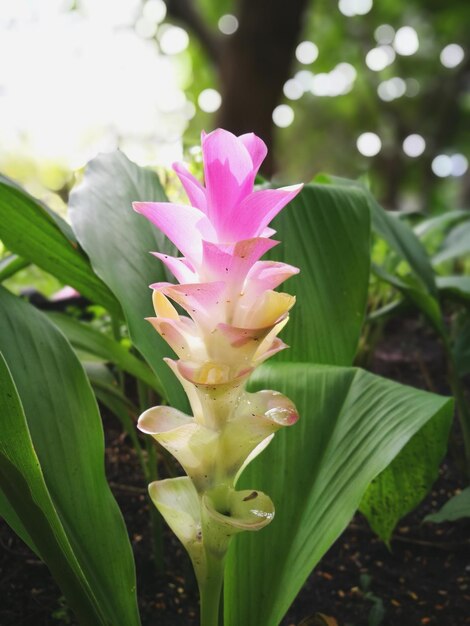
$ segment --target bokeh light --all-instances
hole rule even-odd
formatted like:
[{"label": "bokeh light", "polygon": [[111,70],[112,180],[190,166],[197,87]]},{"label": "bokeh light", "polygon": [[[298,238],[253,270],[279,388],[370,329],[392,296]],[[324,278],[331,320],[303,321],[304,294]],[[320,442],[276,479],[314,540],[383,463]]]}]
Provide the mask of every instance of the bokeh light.
[{"label": "bokeh light", "polygon": [[357,139],[356,145],[358,150],[363,156],[370,157],[376,156],[380,151],[382,147],[382,142],[378,135],[372,132],[365,132],[360,135]]},{"label": "bokeh light", "polygon": [[382,45],[372,49],[367,53],[365,61],[367,66],[373,71],[381,71],[391,64],[395,58],[395,53],[392,47],[388,45]]},{"label": "bokeh light", "polygon": [[390,79],[382,82],[378,86],[377,91],[380,99],[386,102],[389,102],[401,97],[406,94],[406,82],[402,78],[398,77],[394,77]]},{"label": "bokeh light", "polygon": [[411,134],[405,138],[402,145],[404,153],[411,158],[415,158],[421,156],[426,148],[426,144],[425,140],[421,135],[417,134]]},{"label": "bokeh light", "polygon": [[393,46],[398,54],[405,56],[410,56],[416,53],[419,48],[419,39],[416,30],[410,26],[404,26],[397,30],[393,43]]},{"label": "bokeh light", "polygon": [[[172,58],[160,54],[157,46],[149,38],[155,31],[155,18],[161,19],[163,10],[157,15],[158,2],[151,0],[145,4],[132,0],[116,3],[105,1],[97,3],[90,0],[80,0],[80,10],[69,11],[62,3],[45,0],[39,10],[38,4],[19,0],[11,4],[6,14],[0,10],[0,58],[16,60],[4,66],[0,82],[0,167],[7,168],[13,154],[15,163],[59,164],[64,172],[81,167],[98,152],[106,152],[120,147],[133,159],[142,164],[167,164],[166,159],[181,152],[181,139],[188,122],[185,96]],[[39,98],[31,98],[35,93],[44,95]]]},{"label": "bokeh light", "polygon": [[328,73],[324,72],[312,75],[310,90],[313,95],[323,97],[334,97],[346,94],[352,89],[357,73],[354,67],[348,63],[340,63]]},{"label": "bokeh light", "polygon": [[189,37],[187,32],[182,27],[168,25],[163,31],[159,39],[161,51],[168,55],[174,55],[183,52],[189,46]]},{"label": "bokeh light", "polygon": [[348,17],[352,17],[358,15],[364,15],[368,13],[372,8],[373,4],[373,0],[339,0],[338,5],[340,12],[344,15]]},{"label": "bokeh light", "polygon": [[225,35],[232,35],[237,31],[239,24],[237,17],[231,14],[226,14],[221,16],[218,22],[218,27],[221,32]]},{"label": "bokeh light", "polygon": [[304,89],[301,82],[294,78],[288,80],[284,85],[283,90],[284,94],[288,99],[293,100],[297,100],[301,98],[304,93]]},{"label": "bokeh light", "polygon": [[463,61],[465,54],[463,49],[460,45],[456,44],[450,44],[444,47],[440,54],[440,60],[443,66],[447,68],[452,68],[456,67]]},{"label": "bokeh light", "polygon": [[455,177],[459,177],[464,175],[468,169],[468,161],[466,157],[462,154],[457,153],[450,156],[451,164],[452,166],[451,175]]},{"label": "bokeh light", "polygon": [[375,29],[374,34],[375,40],[380,44],[392,44],[395,34],[395,29],[391,25],[387,24],[382,24]]},{"label": "bokeh light", "polygon": [[307,65],[313,63],[318,57],[318,47],[311,41],[304,41],[299,43],[296,49],[295,54],[298,61],[303,64]]},{"label": "bokeh light", "polygon": [[463,154],[457,153],[452,155],[440,154],[434,158],[431,165],[433,173],[437,176],[443,178],[451,176],[456,177],[464,176],[468,169],[468,160]]},{"label": "bokeh light", "polygon": [[166,3],[162,0],[147,0],[143,6],[142,13],[145,18],[150,21],[156,24],[160,24],[165,19],[167,12]]},{"label": "bokeh light", "polygon": [[217,111],[220,107],[222,103],[222,98],[220,93],[216,90],[212,88],[208,88],[201,91],[198,97],[198,104],[201,110],[207,113],[212,113]]},{"label": "bokeh light", "polygon": [[431,166],[433,173],[437,176],[442,178],[450,176],[452,172],[452,161],[448,155],[441,154],[435,157],[432,162]]},{"label": "bokeh light", "polygon": [[299,82],[302,86],[304,92],[310,91],[312,87],[314,75],[311,71],[307,70],[301,70],[295,74],[294,79]]},{"label": "bokeh light", "polygon": [[292,124],[294,120],[295,115],[293,110],[290,106],[285,104],[281,104],[273,110],[272,117],[274,124],[280,128],[286,128]]}]

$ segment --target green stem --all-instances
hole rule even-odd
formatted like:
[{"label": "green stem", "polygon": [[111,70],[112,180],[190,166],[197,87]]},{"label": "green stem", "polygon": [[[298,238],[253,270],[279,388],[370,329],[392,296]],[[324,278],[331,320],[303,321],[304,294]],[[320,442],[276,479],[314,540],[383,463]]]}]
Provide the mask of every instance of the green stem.
[{"label": "green stem", "polygon": [[205,579],[199,582],[201,626],[219,626],[219,609],[224,576],[224,570],[225,558],[219,559],[214,557],[206,552],[206,563],[207,567]]}]

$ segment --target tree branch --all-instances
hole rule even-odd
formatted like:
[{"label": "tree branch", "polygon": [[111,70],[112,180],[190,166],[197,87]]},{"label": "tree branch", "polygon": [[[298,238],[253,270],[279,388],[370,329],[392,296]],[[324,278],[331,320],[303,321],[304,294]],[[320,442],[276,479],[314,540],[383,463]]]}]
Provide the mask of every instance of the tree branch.
[{"label": "tree branch", "polygon": [[200,14],[195,5],[193,0],[164,0],[167,7],[168,15],[172,18],[187,26],[197,38],[215,65],[219,64],[221,42],[218,36],[208,25]]}]

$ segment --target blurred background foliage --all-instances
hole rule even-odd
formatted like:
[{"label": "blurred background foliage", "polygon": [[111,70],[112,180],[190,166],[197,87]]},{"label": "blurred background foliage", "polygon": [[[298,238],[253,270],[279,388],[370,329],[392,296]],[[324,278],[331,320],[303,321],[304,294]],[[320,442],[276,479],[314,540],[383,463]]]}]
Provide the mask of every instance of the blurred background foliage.
[{"label": "blurred background foliage", "polygon": [[469,1],[465,0],[338,0],[294,0],[288,4],[279,0],[145,0],[19,0],[2,3],[0,10],[0,169],[61,212],[76,172],[99,151],[109,151],[119,147],[138,164],[165,167],[184,156],[197,162],[199,154],[189,147],[197,143],[200,131],[221,124],[236,132],[258,131],[273,149],[273,160],[267,163],[264,172],[288,181],[309,180],[320,171],[352,178],[363,176],[387,208],[436,213],[468,205],[470,190],[467,159],[470,135],[468,122],[470,69],[468,50]]}]

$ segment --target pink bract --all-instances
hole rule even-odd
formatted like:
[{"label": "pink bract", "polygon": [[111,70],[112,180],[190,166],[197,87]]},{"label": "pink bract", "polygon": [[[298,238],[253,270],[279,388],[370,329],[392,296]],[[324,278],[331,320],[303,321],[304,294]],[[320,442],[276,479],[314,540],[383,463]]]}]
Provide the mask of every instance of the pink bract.
[{"label": "pink bract", "polygon": [[[264,141],[252,133],[238,137],[226,130],[218,129],[202,137],[204,185],[182,164],[173,164],[188,197],[190,205],[165,202],[134,202],[134,209],[145,216],[170,239],[184,256],[176,258],[155,251],[154,255],[164,263],[180,284],[157,283],[150,286],[159,293],[160,311],[152,322],[163,337],[168,332],[167,340],[174,346],[176,339],[183,330],[186,338],[181,356],[186,360],[220,360],[222,337],[218,329],[225,328],[224,335],[240,335],[246,327],[248,337],[256,337],[257,329],[273,329],[285,318],[294,302],[293,296],[272,291],[287,278],[298,272],[297,268],[284,263],[259,260],[265,253],[280,242],[269,239],[274,232],[268,225],[279,211],[299,193],[303,185],[274,189],[254,190],[255,177],[267,151]],[[254,349],[250,350],[251,357],[258,362],[282,347],[278,339],[267,332],[270,339],[261,352]],[[180,305],[195,323],[189,327],[175,309],[168,318],[171,305],[161,305],[169,299]],[[191,355],[190,344],[197,345],[196,354]],[[240,353],[240,358],[246,366],[246,349],[244,356]],[[188,332],[194,336],[194,341],[188,341]],[[237,341],[232,347],[241,346],[244,341]],[[235,352],[229,360],[236,361]]]}]

